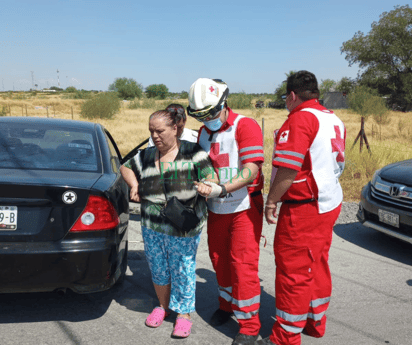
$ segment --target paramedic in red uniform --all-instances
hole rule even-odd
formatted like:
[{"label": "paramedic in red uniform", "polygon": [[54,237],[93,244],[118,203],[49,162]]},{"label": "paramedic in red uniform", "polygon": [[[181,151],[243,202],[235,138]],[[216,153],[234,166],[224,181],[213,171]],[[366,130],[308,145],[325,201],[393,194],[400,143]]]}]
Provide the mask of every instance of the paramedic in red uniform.
[{"label": "paramedic in red uniform", "polygon": [[207,195],[209,212],[207,230],[210,257],[215,270],[219,287],[219,307],[212,316],[211,324],[215,326],[221,325],[229,320],[232,314],[236,316],[240,329],[232,344],[239,345],[253,345],[258,336],[261,325],[259,317],[260,297],[260,281],[258,276],[259,248],[263,222],[263,199],[261,190],[263,186],[262,164],[264,160],[263,147],[263,138],[261,128],[255,120],[235,113],[228,107],[226,102],[229,92],[227,84],[218,79],[199,78],[190,87],[188,115],[204,123],[199,132],[198,143],[209,155],[220,180],[220,185],[211,183],[212,193]]},{"label": "paramedic in red uniform", "polygon": [[328,253],[331,245],[333,226],[340,213],[343,194],[338,179],[344,169],[344,155],[346,131],[343,123],[335,114],[319,104],[319,91],[315,75],[306,71],[300,71],[288,77],[287,84],[286,105],[290,113],[287,119],[280,129],[276,139],[276,153],[272,165],[279,168],[269,193],[265,209],[265,218],[270,225],[276,223],[276,205],[280,200],[282,204],[278,217],[274,245],[276,268],[276,321],[269,337],[255,342],[259,344],[296,345],[301,344],[301,333],[317,338],[324,336],[326,324],[325,313],[328,307],[332,290],[330,270],[328,264]]}]

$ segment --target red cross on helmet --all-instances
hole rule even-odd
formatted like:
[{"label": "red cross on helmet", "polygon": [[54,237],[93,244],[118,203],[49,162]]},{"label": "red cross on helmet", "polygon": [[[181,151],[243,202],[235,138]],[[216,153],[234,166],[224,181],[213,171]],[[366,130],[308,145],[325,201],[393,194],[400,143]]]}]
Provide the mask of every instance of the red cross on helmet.
[{"label": "red cross on helmet", "polygon": [[189,106],[187,107],[188,115],[200,121],[207,121],[217,116],[217,115],[223,108],[229,94],[229,90],[227,84],[220,79],[198,78],[191,86],[189,92]]}]

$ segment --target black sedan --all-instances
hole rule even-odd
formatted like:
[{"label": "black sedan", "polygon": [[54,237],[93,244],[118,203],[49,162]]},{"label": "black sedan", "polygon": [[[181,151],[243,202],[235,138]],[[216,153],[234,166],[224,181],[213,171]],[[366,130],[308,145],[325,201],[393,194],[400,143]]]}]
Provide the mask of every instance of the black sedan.
[{"label": "black sedan", "polygon": [[359,220],[363,225],[410,243],[412,242],[412,160],[403,161],[391,164],[375,172],[371,181],[362,190],[357,216]]},{"label": "black sedan", "polygon": [[86,293],[106,290],[124,278],[127,266],[129,207],[128,188],[120,174],[121,155],[110,133],[100,124],[86,122],[40,118],[14,117],[0,117],[0,293],[52,291],[63,291],[70,289],[77,293]]}]

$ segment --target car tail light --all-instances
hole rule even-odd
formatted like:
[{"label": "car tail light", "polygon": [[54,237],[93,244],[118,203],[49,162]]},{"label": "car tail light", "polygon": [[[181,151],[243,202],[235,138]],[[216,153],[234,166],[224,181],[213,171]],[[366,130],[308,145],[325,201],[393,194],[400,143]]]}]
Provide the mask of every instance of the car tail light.
[{"label": "car tail light", "polygon": [[82,213],[70,231],[71,232],[87,231],[106,230],[111,229],[115,227],[119,224],[119,218],[117,213],[113,206],[108,199],[98,196],[90,195],[86,206]]}]

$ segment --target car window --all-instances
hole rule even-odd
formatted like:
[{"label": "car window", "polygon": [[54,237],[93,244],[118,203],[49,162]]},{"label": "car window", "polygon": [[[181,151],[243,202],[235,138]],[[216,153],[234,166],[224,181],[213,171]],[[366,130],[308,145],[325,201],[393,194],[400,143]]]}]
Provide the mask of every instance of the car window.
[{"label": "car window", "polygon": [[54,170],[75,171],[85,171],[96,172],[102,170],[98,158],[100,154],[97,148],[94,132],[81,130],[76,128],[60,128],[44,126],[39,127],[32,124],[8,124],[7,129],[0,130],[0,168],[8,168]]}]

